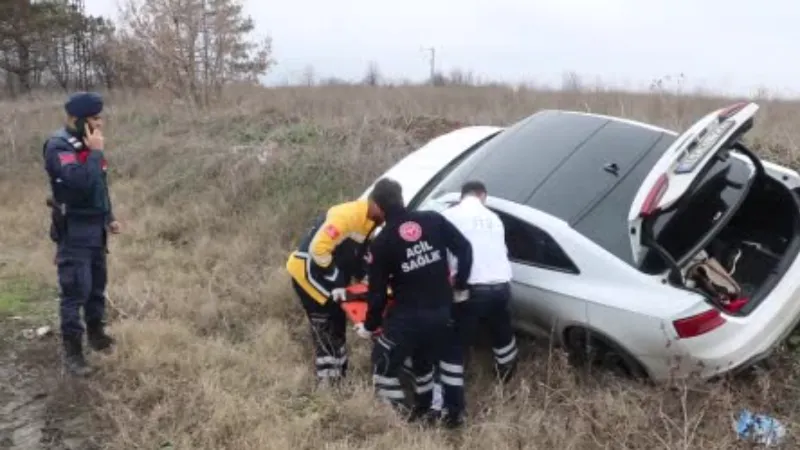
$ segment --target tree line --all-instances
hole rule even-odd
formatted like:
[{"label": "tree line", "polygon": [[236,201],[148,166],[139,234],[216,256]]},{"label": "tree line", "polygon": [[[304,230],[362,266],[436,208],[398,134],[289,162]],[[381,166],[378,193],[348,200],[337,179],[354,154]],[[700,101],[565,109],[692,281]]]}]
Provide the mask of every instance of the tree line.
[{"label": "tree line", "polygon": [[83,0],[0,0],[0,88],[6,97],[14,97],[45,89],[77,90],[162,89],[179,98],[202,104],[210,103],[231,83],[254,83],[274,65],[270,37],[255,41],[250,37],[255,27],[252,19],[244,14],[241,2],[237,0],[127,0],[116,23],[107,18],[87,14]]}]

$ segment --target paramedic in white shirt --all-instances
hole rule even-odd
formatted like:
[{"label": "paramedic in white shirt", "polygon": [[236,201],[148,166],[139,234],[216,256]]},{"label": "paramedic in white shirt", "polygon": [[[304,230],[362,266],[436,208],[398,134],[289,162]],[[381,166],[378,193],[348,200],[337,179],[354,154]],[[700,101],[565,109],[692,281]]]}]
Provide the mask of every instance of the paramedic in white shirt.
[{"label": "paramedic in white shirt", "polygon": [[[465,361],[470,348],[475,342],[479,321],[484,321],[488,326],[491,336],[496,374],[505,383],[511,378],[515,370],[518,353],[514,334],[512,328],[509,310],[511,270],[505,238],[504,226],[498,215],[485,206],[487,190],[481,181],[469,181],[462,186],[460,203],[443,211],[442,215],[457,227],[471,244],[473,249],[473,258],[471,274],[468,280],[469,297],[454,298],[453,317],[465,355]],[[450,255],[451,265],[457,266],[458,262]]]}]

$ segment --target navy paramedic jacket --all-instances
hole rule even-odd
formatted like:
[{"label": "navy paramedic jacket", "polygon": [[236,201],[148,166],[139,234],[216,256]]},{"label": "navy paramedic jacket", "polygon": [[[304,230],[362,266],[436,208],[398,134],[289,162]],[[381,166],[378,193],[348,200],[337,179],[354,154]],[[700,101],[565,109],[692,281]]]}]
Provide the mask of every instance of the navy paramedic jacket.
[{"label": "navy paramedic jacket", "polygon": [[[367,255],[369,285],[367,314],[364,327],[372,332],[380,326],[386,304],[386,288],[391,285],[394,298],[393,312],[449,310],[453,300],[453,288],[460,290],[466,289],[472,263],[472,249],[470,244],[458,229],[440,214],[432,211],[408,211],[404,209],[387,215],[387,220],[382,231],[376,236]],[[448,248],[458,259],[459,263],[454,285],[451,286],[447,252]]]},{"label": "navy paramedic jacket", "polygon": [[43,155],[45,162],[45,168],[49,176],[54,205],[53,209],[54,229],[51,235],[54,241],[68,246],[83,247],[105,247],[105,228],[114,218],[108,191],[106,170],[107,166],[102,151],[86,149],[82,142],[65,129],[61,129],[48,139],[43,146]]}]

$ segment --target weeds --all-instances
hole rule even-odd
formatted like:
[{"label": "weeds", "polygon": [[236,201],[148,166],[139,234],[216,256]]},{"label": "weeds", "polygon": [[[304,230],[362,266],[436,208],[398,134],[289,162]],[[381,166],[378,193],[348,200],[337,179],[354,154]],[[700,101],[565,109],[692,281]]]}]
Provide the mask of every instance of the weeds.
[{"label": "weeds", "polygon": [[[108,114],[107,153],[112,169],[112,195],[116,213],[126,228],[111,244],[109,289],[111,330],[119,339],[118,351],[97,361],[103,370],[91,385],[113,449],[155,448],[167,442],[177,449],[283,449],[288,448],[409,449],[422,450],[454,447],[479,449],[690,448],[726,449],[736,447],[731,421],[741,407],[776,414],[792,427],[800,420],[797,389],[792,386],[800,371],[792,357],[778,356],[780,366],[756,381],[732,381],[703,385],[703,391],[686,383],[675,389],[646,387],[615,380],[583,381],[558,351],[527,343],[518,377],[511,386],[500,389],[482,364],[468,376],[469,427],[459,434],[420,430],[403,424],[372,400],[368,371],[368,346],[350,336],[353,369],[349,387],[341,392],[314,391],[307,323],[292,293],[283,266],[288,253],[311,218],[332,203],[358,196],[371,180],[416,146],[461,124],[507,124],[544,108],[577,109],[641,120],[672,128],[688,123],[732,100],[668,95],[653,96],[607,92],[539,92],[523,89],[453,87],[327,88],[262,90],[235,94],[236,101],[222,102],[212,111],[198,112],[145,95],[117,99]],[[55,284],[52,243],[47,239],[46,182],[41,165],[41,137],[62,122],[58,102],[6,105],[0,112],[0,122],[25,124],[0,131],[3,144],[0,154],[0,238],[3,254],[19,272]],[[797,159],[796,103],[767,102],[751,138],[759,152],[793,166]]]}]

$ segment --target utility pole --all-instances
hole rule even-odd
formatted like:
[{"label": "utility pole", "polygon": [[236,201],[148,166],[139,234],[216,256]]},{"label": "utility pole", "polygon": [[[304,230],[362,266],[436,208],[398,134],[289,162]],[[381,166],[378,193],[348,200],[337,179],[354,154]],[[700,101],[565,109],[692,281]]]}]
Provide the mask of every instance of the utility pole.
[{"label": "utility pole", "polygon": [[430,53],[429,61],[430,69],[430,82],[433,86],[435,83],[435,78],[436,74],[435,69],[435,57],[436,51],[434,47],[427,47],[422,50],[426,51]]}]

